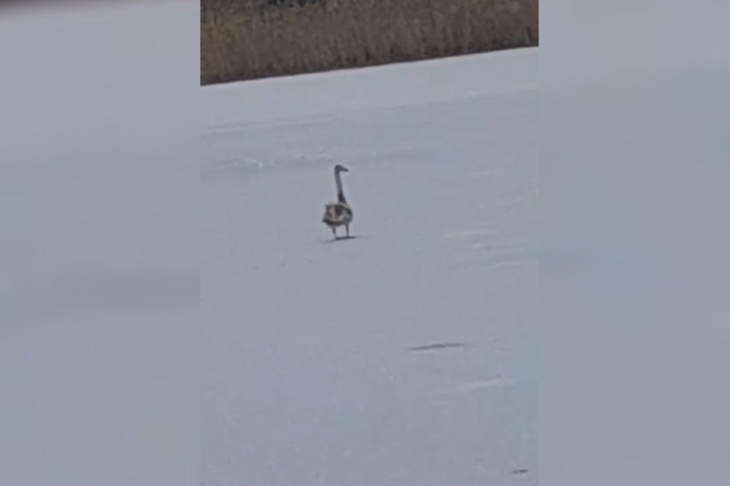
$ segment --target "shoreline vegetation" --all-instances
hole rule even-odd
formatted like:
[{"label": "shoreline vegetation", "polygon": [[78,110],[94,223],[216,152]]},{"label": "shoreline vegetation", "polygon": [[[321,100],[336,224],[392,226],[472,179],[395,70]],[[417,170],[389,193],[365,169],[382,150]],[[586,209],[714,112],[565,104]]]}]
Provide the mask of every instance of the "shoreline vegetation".
[{"label": "shoreline vegetation", "polygon": [[201,86],[260,78],[370,66],[492,51],[538,45],[538,0],[201,0]]}]

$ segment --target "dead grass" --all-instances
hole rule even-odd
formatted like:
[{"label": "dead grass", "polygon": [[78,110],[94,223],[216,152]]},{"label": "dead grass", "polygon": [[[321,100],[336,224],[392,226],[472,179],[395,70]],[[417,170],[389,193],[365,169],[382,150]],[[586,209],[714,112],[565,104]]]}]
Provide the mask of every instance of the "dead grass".
[{"label": "dead grass", "polygon": [[373,65],[536,45],[538,41],[538,0],[323,0],[319,3],[290,8],[267,8],[248,3],[229,4],[201,10],[201,85],[273,76]]}]

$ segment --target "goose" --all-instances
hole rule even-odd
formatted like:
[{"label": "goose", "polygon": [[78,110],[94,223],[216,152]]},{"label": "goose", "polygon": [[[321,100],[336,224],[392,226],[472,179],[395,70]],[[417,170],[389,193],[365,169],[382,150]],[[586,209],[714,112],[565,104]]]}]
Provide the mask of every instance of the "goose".
[{"label": "goose", "polygon": [[341,177],[341,172],[349,172],[349,169],[339,164],[334,167],[334,174],[337,193],[337,201],[325,204],[325,211],[322,220],[332,231],[333,235],[337,240],[337,228],[341,226],[345,227],[347,237],[350,237],[349,226],[353,219],[353,212],[346,199],[344,194]]}]

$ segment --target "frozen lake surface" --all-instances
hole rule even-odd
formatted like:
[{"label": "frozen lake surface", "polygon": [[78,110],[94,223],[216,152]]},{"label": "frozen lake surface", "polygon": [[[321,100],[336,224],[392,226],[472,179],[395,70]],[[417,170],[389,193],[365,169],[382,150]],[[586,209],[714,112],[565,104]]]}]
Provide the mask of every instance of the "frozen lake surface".
[{"label": "frozen lake surface", "polygon": [[[203,89],[201,318],[202,322],[202,483],[207,486],[312,486],[492,485],[537,484],[538,152],[538,50],[526,49],[475,56],[208,87]],[[335,197],[332,169],[337,162],[351,169],[343,178],[346,194],[354,210],[353,239],[333,242],[331,232],[320,222],[325,203]]]}]

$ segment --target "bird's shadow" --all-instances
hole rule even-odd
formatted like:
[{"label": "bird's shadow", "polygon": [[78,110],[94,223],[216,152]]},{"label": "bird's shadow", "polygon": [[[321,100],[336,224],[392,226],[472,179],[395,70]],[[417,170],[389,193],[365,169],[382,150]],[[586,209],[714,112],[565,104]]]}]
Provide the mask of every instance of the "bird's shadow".
[{"label": "bird's shadow", "polygon": [[358,239],[361,239],[365,237],[362,235],[351,235],[349,236],[338,236],[334,238],[331,238],[325,241],[325,243],[334,243],[342,241]]}]

